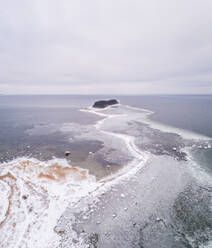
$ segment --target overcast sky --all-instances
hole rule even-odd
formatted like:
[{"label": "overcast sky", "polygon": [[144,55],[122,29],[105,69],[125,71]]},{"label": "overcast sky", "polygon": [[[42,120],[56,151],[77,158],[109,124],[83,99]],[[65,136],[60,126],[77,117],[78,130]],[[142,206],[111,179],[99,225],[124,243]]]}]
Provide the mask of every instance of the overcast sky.
[{"label": "overcast sky", "polygon": [[113,93],[117,94],[194,93],[212,93],[212,0],[74,0],[0,0],[0,93],[11,94],[107,94]]}]

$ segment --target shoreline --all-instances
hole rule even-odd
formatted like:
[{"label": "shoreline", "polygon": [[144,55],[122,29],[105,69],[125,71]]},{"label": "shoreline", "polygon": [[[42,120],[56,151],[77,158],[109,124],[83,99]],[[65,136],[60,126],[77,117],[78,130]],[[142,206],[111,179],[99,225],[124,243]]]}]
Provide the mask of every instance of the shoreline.
[{"label": "shoreline", "polygon": [[107,131],[101,130],[101,126],[107,119],[116,118],[120,117],[122,115],[115,115],[101,113],[101,111],[104,111],[105,109],[109,109],[112,107],[110,106],[100,110],[95,110],[93,107],[92,109],[85,111],[87,112],[101,116],[106,117],[103,119],[98,121],[95,125],[96,129],[103,133],[111,136],[115,136],[115,137],[123,140],[124,141],[127,148],[133,156],[134,160],[130,162],[126,165],[124,165],[124,167],[113,174],[104,178],[99,182],[106,181],[116,179],[120,177],[121,176],[125,177],[124,176],[127,172],[131,172],[133,174],[135,173],[145,165],[150,157],[150,156],[147,152],[143,152],[139,150],[134,141],[135,138],[132,136],[121,134],[111,132]]},{"label": "shoreline", "polygon": [[[136,173],[138,169],[140,169],[141,164],[143,165],[145,161],[144,162],[144,157],[142,157],[141,161],[136,160],[136,156],[135,155],[141,154],[134,150],[133,141],[133,137],[131,137],[123,135],[118,135],[111,133],[103,131],[101,131],[107,133],[107,135],[113,135],[117,138],[123,140],[126,146],[135,157],[135,159],[127,166],[122,170],[122,169],[115,173],[110,177],[106,177],[98,182],[95,182],[93,186],[88,186],[92,188],[90,192],[90,189],[83,190],[83,183],[82,186],[82,193],[83,193],[80,197],[79,193],[78,196],[75,201],[73,198],[71,202],[69,200],[62,199],[62,201],[66,201],[66,204],[63,206],[61,211],[55,216],[54,214],[54,217],[58,217],[61,216],[67,207],[67,206],[71,204],[72,206],[85,197],[89,196],[91,194],[95,194],[92,196],[94,197],[102,194],[102,189],[105,193],[112,185],[118,184],[121,180],[127,179],[132,174]],[[66,160],[55,159],[45,162],[43,162],[33,158],[27,158],[23,157],[21,158],[17,158],[9,162],[2,163],[1,165],[1,169],[6,166],[6,171],[10,171],[9,166],[8,168],[9,165],[16,166],[16,162],[18,164],[24,163],[23,164],[28,166],[32,164],[33,168],[36,169],[36,166],[47,167],[47,171],[48,169],[48,165],[55,164],[61,163],[65,163],[68,169],[71,169]],[[28,229],[30,225],[30,218],[28,218],[28,214],[25,210],[25,214],[26,222],[25,220],[22,224],[26,227],[22,230],[22,236],[19,236],[19,242],[17,243],[12,242],[12,248],[13,247],[20,245],[24,242],[30,243],[28,244],[33,244],[33,247],[41,247],[36,245],[35,241],[36,237],[34,234],[28,241],[24,238],[20,238],[27,235],[31,235],[33,234],[28,231]],[[51,244],[53,245],[54,242],[58,242],[59,241],[55,241],[60,237],[52,235],[54,234],[49,229],[49,236],[48,241],[51,237]],[[43,235],[43,242],[41,236],[39,240],[39,242],[44,245],[46,241],[47,242],[46,238],[46,234],[45,237]],[[96,128],[101,125],[104,121],[105,119],[101,120],[99,120],[96,124]],[[44,228],[52,229],[55,225],[51,226],[45,225],[41,227]],[[38,223],[43,220],[43,221],[47,218],[39,218]],[[47,216],[48,216],[50,212],[46,209],[45,211]],[[45,185],[40,183],[39,181],[39,186],[43,187]],[[53,177],[49,174],[46,174],[46,177]],[[26,208],[24,200],[21,204],[25,206],[24,208]],[[57,198],[59,196],[53,196],[53,195],[49,197],[55,197]],[[4,170],[0,173],[4,175]],[[20,191],[20,196],[24,194]],[[50,199],[50,203],[54,205],[51,200]],[[104,185],[108,185],[105,189]],[[47,187],[47,191],[51,190]],[[88,193],[83,194],[84,191]],[[135,168],[134,165],[138,165]],[[102,188],[99,192],[98,188],[99,189]],[[13,211],[17,211],[14,208]],[[53,219],[50,222],[54,222]],[[16,235],[13,234],[14,238]],[[20,185],[22,184],[20,180]],[[49,198],[46,195],[47,199]],[[88,170],[86,173],[88,174]],[[129,176],[129,172],[131,172],[130,174]],[[19,184],[17,187],[19,188]],[[85,187],[87,188],[86,184]],[[29,219],[29,221],[26,220]],[[138,155],[137,158],[138,160]]]},{"label": "shoreline", "polygon": [[174,126],[171,126],[167,124],[160,122],[155,121],[148,118],[148,116],[154,114],[154,112],[150,110],[136,107],[132,107],[128,105],[125,106],[130,109],[133,109],[144,112],[143,111],[147,112],[146,118],[144,118],[142,119],[143,123],[150,125],[150,127],[157,129],[164,132],[170,132],[178,134],[183,138],[186,139],[205,140],[212,140],[212,138],[195,132],[190,131],[186,129],[179,128]]},{"label": "shoreline", "polygon": [[[88,230],[95,230],[102,226],[102,222],[98,220],[100,215],[104,214],[105,218],[111,220],[115,220],[113,227],[117,227],[116,222],[117,214],[120,208],[123,215],[120,220],[122,221],[122,217],[132,218],[134,215],[133,211],[139,211],[138,207],[143,210],[149,208],[148,203],[154,210],[157,205],[156,213],[163,212],[159,203],[163,201],[162,205],[165,204],[168,212],[170,202],[174,202],[179,195],[193,179],[193,175],[189,173],[191,168],[185,168],[189,165],[192,164],[190,160],[186,162],[184,161],[177,161],[170,156],[163,155],[157,156],[139,149],[135,143],[135,137],[130,135],[102,129],[101,128],[107,120],[125,117],[128,115],[122,114],[101,113],[105,110],[110,110],[111,106],[106,109],[96,110],[80,110],[101,116],[106,118],[97,121],[95,127],[98,131],[108,136],[112,136],[123,141],[127,149],[134,159],[122,168],[114,173],[96,182],[93,177],[88,171],[86,173],[92,181],[91,185],[87,184],[78,184],[70,183],[71,187],[76,195],[76,199],[71,201],[69,194],[61,201],[66,204],[58,215],[59,219],[56,226],[52,225],[50,228],[56,227],[52,230],[58,234],[51,236],[57,240],[53,247],[60,245],[65,248],[70,247],[83,247],[89,238],[89,231],[82,230],[81,223],[89,228]],[[156,214],[152,222],[153,226],[157,223],[162,224],[166,216]],[[140,221],[140,227],[146,223],[139,219],[135,221],[131,221],[130,228],[134,228]],[[143,200],[138,203],[135,199],[139,195]],[[105,233],[101,233],[101,237],[104,237],[102,242],[108,242],[105,238]],[[150,213],[151,207],[148,214],[142,217],[147,221]],[[124,208],[123,201],[126,205],[133,202],[132,210],[130,205]],[[117,213],[110,212],[112,211],[110,204],[112,204]],[[152,200],[155,196],[157,200],[152,206]],[[37,163],[45,163],[31,158],[32,161],[37,161]],[[77,240],[77,246],[74,246],[73,240]],[[105,225],[110,226],[110,224],[106,220]],[[16,160],[6,163],[5,165],[16,161]],[[123,193],[122,185],[126,189]],[[33,243],[33,247],[40,247]],[[91,217],[96,218],[94,223],[94,219],[88,219]],[[130,198],[132,193],[135,198]],[[51,162],[49,160],[44,167]],[[104,209],[108,208],[109,213]],[[77,191],[81,186],[81,191]],[[92,214],[96,212],[96,217]],[[79,171],[84,169],[77,168]],[[77,186],[76,189],[71,186]],[[166,198],[168,194],[170,199]],[[149,195],[144,198],[145,194]],[[108,247],[104,245],[100,247]],[[80,196],[79,192],[83,193]],[[128,196],[125,195],[128,191]],[[105,208],[99,208],[100,206]]]},{"label": "shoreline", "polygon": [[[204,183],[194,176],[189,165],[193,166],[190,157],[188,161],[175,161],[172,157],[164,155],[160,156],[152,155],[145,162],[142,166],[135,160],[146,152],[141,152],[136,146],[133,146],[133,140],[130,140],[129,135],[120,134],[104,131],[109,135],[115,135],[116,137],[123,138],[129,150],[135,155],[134,166],[131,170],[118,177],[116,173],[112,176],[111,181],[101,180],[107,183],[93,193],[72,209],[71,205],[65,212],[65,220],[62,215],[58,223],[57,229],[61,236],[61,240],[60,247],[69,247],[74,239],[76,247],[82,248],[87,247],[127,247],[132,246],[133,240],[129,243],[130,236],[128,235],[128,240],[123,241],[125,237],[120,238],[120,233],[116,231],[123,226],[127,227],[122,230],[127,235],[128,223],[119,224],[120,220],[122,223],[122,217],[127,215],[130,220],[130,229],[134,229],[134,233],[129,235],[140,235],[142,228],[149,222],[150,230],[157,224],[157,230],[153,232],[157,235],[160,233],[162,240],[163,238],[172,245],[175,243],[181,247],[184,242],[189,246],[194,242],[200,242],[193,237],[183,236],[180,232],[176,234],[176,229],[179,227],[177,222],[173,227],[172,221],[182,221],[175,216],[176,215],[181,195],[192,187],[193,193],[189,197],[190,199],[186,207],[190,208],[193,200],[201,196],[196,194],[195,188]],[[137,220],[132,221],[135,211],[139,204],[141,209],[146,208],[155,196],[155,194],[158,198],[159,205],[155,202],[157,210],[153,211]],[[148,231],[142,231],[142,234],[147,236],[146,240],[138,236],[137,239],[148,245],[144,247],[158,247],[158,244],[164,245],[161,240],[157,240],[158,243],[152,243],[152,238],[148,237]],[[101,121],[97,128],[100,128],[106,119],[118,117],[116,115],[111,115],[100,113],[101,111],[90,110],[89,112],[107,117]],[[131,198],[127,191],[132,189],[134,185],[142,183],[142,179],[150,181],[144,186],[140,187],[134,186],[134,196]],[[138,203],[137,195],[149,194],[147,199]],[[165,215],[164,210],[159,203],[163,200],[169,214]],[[147,193],[152,191],[152,183],[157,185],[153,193]],[[128,203],[134,201],[134,206],[125,207]],[[172,204],[174,204],[174,213],[169,212]],[[66,225],[72,226],[71,231],[66,230]],[[69,219],[75,219],[75,224],[69,223]],[[159,166],[160,162],[164,157],[163,167]],[[148,218],[153,214],[155,217],[149,221]],[[171,162],[171,167],[167,164],[167,160]],[[211,195],[205,194],[206,200]],[[122,192],[125,184],[126,191]],[[164,175],[168,181],[164,182]],[[197,220],[203,216],[196,216]],[[188,230],[187,223],[183,223]],[[207,205],[200,206],[204,209]],[[141,243],[134,247],[140,247]],[[130,188],[126,187],[130,183]],[[195,216],[195,212],[190,215]],[[169,195],[170,200],[166,199]],[[148,176],[148,170],[151,175]],[[108,226],[110,231],[106,230]],[[168,233],[169,237],[165,234]]]}]

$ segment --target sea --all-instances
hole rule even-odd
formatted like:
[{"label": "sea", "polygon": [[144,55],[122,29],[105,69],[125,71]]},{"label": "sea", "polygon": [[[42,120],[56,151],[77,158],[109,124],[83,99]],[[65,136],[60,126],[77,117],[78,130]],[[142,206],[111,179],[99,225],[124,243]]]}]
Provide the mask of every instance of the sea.
[{"label": "sea", "polygon": [[[212,95],[140,95],[136,96],[74,95],[0,95],[0,189],[1,196],[0,211],[0,247],[4,248],[77,247],[152,247],[212,247],[212,206],[211,202],[212,180]],[[102,110],[92,108],[93,103],[99,99],[118,99],[118,104]]]},{"label": "sea", "polygon": [[[171,127],[175,128],[178,132],[186,133],[187,131],[203,136],[208,137],[210,140],[212,137],[212,95],[173,95],[169,96],[165,95],[155,96],[137,96],[131,97],[131,96],[120,98],[124,104],[128,104],[132,106],[149,109],[154,112],[150,117],[151,120],[166,126],[166,128]],[[193,149],[192,154],[195,158],[208,173],[212,173],[212,149],[204,149],[204,147],[198,147],[197,149]]]}]

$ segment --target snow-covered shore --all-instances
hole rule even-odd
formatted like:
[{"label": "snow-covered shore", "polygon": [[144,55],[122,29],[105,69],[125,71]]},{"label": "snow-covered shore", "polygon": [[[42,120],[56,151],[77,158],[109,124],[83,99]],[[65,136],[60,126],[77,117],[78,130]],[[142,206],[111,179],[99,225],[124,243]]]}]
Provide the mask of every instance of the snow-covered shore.
[{"label": "snow-covered shore", "polygon": [[[145,121],[150,112],[146,110],[131,108],[127,106],[119,105],[114,108],[110,107],[100,110],[90,108],[83,111],[104,117],[91,127],[84,127],[85,131],[81,136],[79,128],[77,135],[88,140],[92,138],[101,141],[131,158],[129,162],[115,172],[97,181],[94,176],[89,174],[88,170],[70,166],[66,160],[55,160],[44,162],[31,158],[21,158],[0,165],[0,180],[1,191],[4,192],[3,202],[0,214],[1,227],[0,242],[3,248],[17,247],[40,248],[68,248],[72,247],[76,248],[95,247],[108,248],[123,247],[185,247],[189,245],[195,248],[202,236],[196,228],[195,223],[201,220],[205,237],[209,235],[207,218],[210,218],[210,211],[208,202],[210,198],[210,185],[200,181],[192,173],[193,163],[189,160],[181,160],[177,153],[178,148],[173,149],[173,143],[172,138],[179,138],[166,133],[161,136],[162,132],[148,127],[140,126],[140,122]],[[171,143],[167,145],[161,144],[162,149],[166,149],[159,156],[137,146],[138,138],[150,142],[154,135],[160,140],[169,136]],[[60,131],[73,130],[76,126],[66,124]],[[198,201],[198,210],[192,207],[193,201]],[[185,220],[184,212],[191,215],[187,217],[195,222]],[[188,231],[192,225],[194,232],[190,235]],[[140,132],[146,128],[143,136],[139,136]],[[177,139],[179,150],[181,145]],[[188,209],[195,209],[194,213]],[[197,239],[193,234],[197,232]],[[133,123],[137,125],[134,129]]]}]

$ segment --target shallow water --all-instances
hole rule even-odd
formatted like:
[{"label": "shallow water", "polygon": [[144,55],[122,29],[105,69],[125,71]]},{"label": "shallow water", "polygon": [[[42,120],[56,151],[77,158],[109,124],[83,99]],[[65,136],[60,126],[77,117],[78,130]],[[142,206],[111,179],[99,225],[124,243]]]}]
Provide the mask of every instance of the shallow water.
[{"label": "shallow water", "polygon": [[193,132],[212,137],[212,95],[170,95],[172,96],[164,95],[144,96],[130,96],[120,97],[122,103],[137,107],[149,109],[155,113],[149,118],[155,121],[186,130],[193,131]]},{"label": "shallow water", "polygon": [[[157,124],[152,126],[158,127],[160,129],[167,130],[191,138],[193,134],[200,135],[207,137],[212,138],[212,95],[174,95],[170,96],[164,95],[159,96],[130,96],[120,97],[121,101],[125,104],[129,104],[131,106],[148,109],[154,112],[154,113],[148,117]],[[212,173],[212,150],[207,142],[203,145],[200,144],[193,149],[192,153],[201,165],[210,173]]]},{"label": "shallow water", "polygon": [[[104,133],[125,140],[127,147],[134,157],[134,163],[129,164],[129,169],[103,181],[102,188],[94,192],[92,196],[84,199],[75,206],[70,205],[66,210],[58,222],[57,229],[61,234],[60,247],[152,247],[210,247],[212,235],[212,214],[211,207],[212,191],[211,176],[193,159],[188,151],[200,146],[206,149],[210,149],[211,139],[200,140],[202,136],[190,133],[191,139],[186,139],[176,133],[172,133],[153,128],[145,123],[147,112],[121,105],[116,107],[100,111],[90,111],[106,118],[96,126]],[[146,159],[139,161],[146,153]]]},{"label": "shallow water", "polygon": [[[143,107],[148,109],[133,108],[124,104],[118,105],[101,111],[85,108],[91,105],[96,97],[78,96],[10,96],[0,97],[0,114],[2,118],[0,125],[0,147],[1,161],[6,163],[0,164],[1,190],[4,200],[1,206],[1,227],[0,243],[3,248],[7,247],[108,247],[108,241],[111,247],[142,247],[156,247],[160,242],[160,247],[197,247],[208,244],[212,225],[210,200],[211,196],[211,148],[210,129],[195,133],[195,128],[187,128],[190,119],[186,117],[181,123],[167,118],[163,112],[180,117],[177,110],[190,101],[190,109],[193,103],[198,102],[200,98],[154,97],[121,97],[121,102],[137,107]],[[199,206],[189,217],[192,202],[198,202]],[[153,244],[149,230],[158,237],[157,242]],[[37,235],[42,230],[48,230],[49,235],[43,234],[39,240]],[[115,231],[113,235],[106,234],[108,227]],[[201,98],[203,107],[210,98]],[[189,221],[186,221],[181,211],[186,211]],[[69,157],[65,157],[66,149],[72,153]],[[191,116],[195,110],[195,104],[193,104],[193,110],[189,112]],[[155,117],[159,111],[162,119]],[[145,231],[141,230],[147,223],[148,227]],[[170,102],[168,111],[166,101]],[[30,181],[30,190],[26,181]],[[106,221],[99,221],[103,216]],[[204,127],[200,120],[198,125]],[[200,205],[202,198],[205,204]],[[49,246],[44,245],[51,240]],[[169,227],[164,226],[164,220]],[[195,194],[200,188],[201,192]],[[204,195],[204,199],[199,196]]]}]

